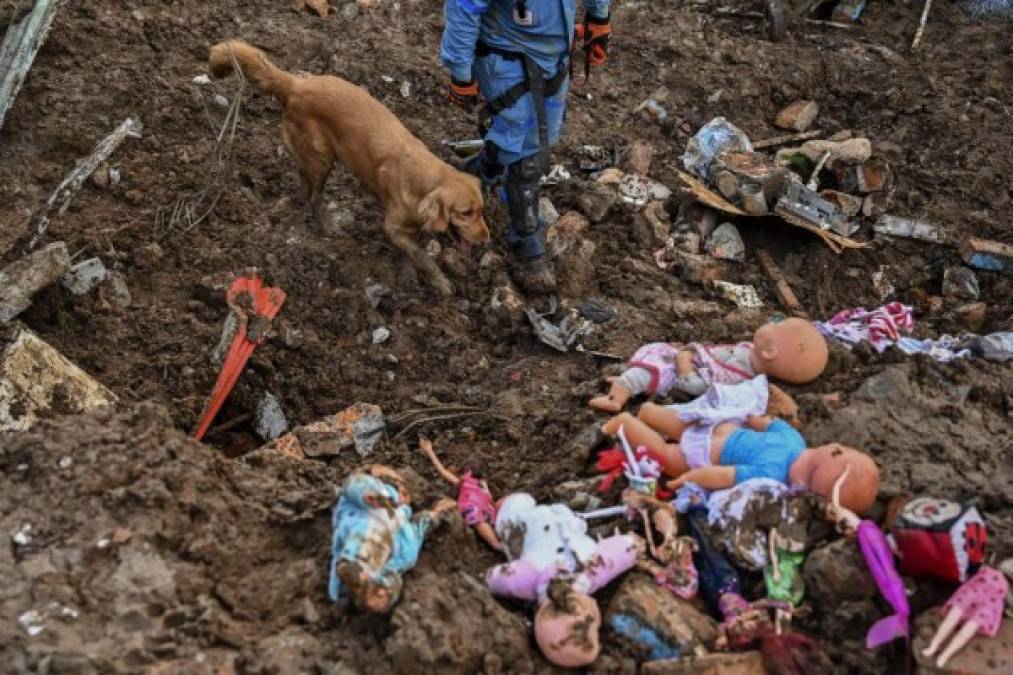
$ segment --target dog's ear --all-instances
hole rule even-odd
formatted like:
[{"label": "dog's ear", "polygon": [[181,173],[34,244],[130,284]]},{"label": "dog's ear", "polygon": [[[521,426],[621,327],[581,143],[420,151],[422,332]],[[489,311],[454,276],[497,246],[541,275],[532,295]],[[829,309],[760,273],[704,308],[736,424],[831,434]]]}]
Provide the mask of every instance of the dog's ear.
[{"label": "dog's ear", "polygon": [[419,203],[417,211],[417,218],[425,232],[442,232],[447,230],[449,223],[448,208],[442,188],[435,188],[426,195]]}]

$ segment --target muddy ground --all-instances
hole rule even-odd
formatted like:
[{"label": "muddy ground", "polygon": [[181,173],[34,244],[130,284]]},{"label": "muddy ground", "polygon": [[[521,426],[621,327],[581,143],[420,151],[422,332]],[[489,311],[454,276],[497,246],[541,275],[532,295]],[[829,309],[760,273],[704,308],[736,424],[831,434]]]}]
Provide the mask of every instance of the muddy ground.
[{"label": "muddy ground", "polygon": [[[495,413],[427,426],[452,465],[475,453],[486,461],[495,493],[524,489],[544,498],[552,485],[587,474],[585,449],[572,442],[595,417],[583,406],[611,362],[586,354],[553,352],[536,341],[526,324],[489,304],[505,273],[501,261],[440,254],[458,293],[442,301],[415,276],[379,234],[380,213],[374,199],[342,169],[327,186],[335,225],[324,232],[311,221],[293,166],[280,150],[278,103],[265,97],[247,96],[228,167],[216,166],[214,137],[225,113],[213,96],[235,97],[235,79],[196,87],[208,44],[233,36],[256,43],[288,70],[338,74],[369,89],[438,153],[442,140],[474,137],[473,120],[443,102],[444,76],[436,61],[443,11],[439,1],[387,3],[349,18],[338,4],[328,18],[293,10],[287,0],[249,0],[116,3],[81,0],[63,8],[0,134],[0,254],[4,263],[21,255],[35,212],[71,165],[129,113],[144,121],[143,139],[127,141],[112,160],[123,176],[115,187],[88,183],[42,241],[64,240],[81,257],[98,256],[125,276],[133,300],[127,309],[49,288],[22,319],[122,398],[124,412],[57,421],[4,441],[0,462],[0,529],[10,533],[31,522],[32,544],[2,549],[0,659],[16,672],[135,672],[183,658],[180,673],[232,662],[241,673],[412,671],[423,656],[442,672],[549,669],[526,636],[524,608],[493,603],[472,581],[497,559],[457,527],[436,534],[407,583],[403,612],[388,620],[333,609],[325,595],[328,519],[333,490],[357,458],[305,463],[265,454],[243,455],[260,444],[246,424],[211,439],[213,448],[185,441],[218,374],[209,362],[226,312],[221,280],[252,266],[289,294],[275,333],[257,353],[218,420],[249,413],[261,391],[275,393],[292,423],[308,422],[360,400],[381,405],[388,414],[434,404],[470,404]],[[571,165],[581,144],[619,146],[643,139],[655,146],[654,178],[672,186],[688,135],[717,114],[726,116],[755,139],[773,135],[776,111],[799,97],[821,102],[820,129],[866,135],[894,168],[896,185],[889,211],[938,223],[953,242],[969,233],[1010,243],[1013,118],[1013,34],[1008,23],[971,22],[950,2],[936,3],[920,50],[909,53],[920,2],[873,2],[851,32],[796,22],[786,42],[771,44],[757,19],[719,16],[698,2],[619,4],[608,69],[593,78],[589,99],[571,96],[567,134],[555,158]],[[997,558],[1013,554],[1011,367],[973,361],[951,365],[863,350],[838,356],[822,380],[797,389],[811,443],[839,440],[871,451],[884,469],[884,497],[909,491],[975,501],[988,517]],[[584,342],[588,348],[624,355],[646,340],[744,340],[766,315],[744,315],[710,291],[655,268],[651,232],[619,206],[588,231],[596,253],[559,261],[566,306],[595,296],[620,314]],[[726,279],[755,284],[771,309],[778,304],[754,254],[759,245],[770,249],[814,318],[844,307],[881,304],[871,279],[882,268],[899,299],[915,304],[918,336],[961,331],[954,302],[930,313],[926,297],[940,294],[942,270],[959,259],[954,247],[875,239],[870,248],[837,256],[800,231],[764,221],[740,224],[749,256],[726,270]],[[876,607],[818,606],[803,627],[823,638],[842,672],[897,672],[899,652],[865,653],[858,645]],[[212,215],[188,231],[158,227],[158,211],[203,189],[224,190]],[[401,438],[384,444],[374,458],[410,470],[422,503],[447,491]],[[1011,328],[1011,278],[981,272],[981,298],[988,304],[985,331]],[[660,125],[632,111],[661,86],[672,121]],[[634,672],[636,663],[606,636],[601,671]],[[34,608],[46,614],[47,631],[30,639],[15,618]],[[560,212],[575,207],[580,181],[547,190]],[[374,281],[392,290],[374,309],[364,289]],[[382,325],[392,330],[390,342],[372,345],[372,331]],[[504,210],[492,204],[488,220],[502,233]],[[830,409],[818,394],[842,392],[842,406]],[[729,3],[749,12],[761,3]]]}]

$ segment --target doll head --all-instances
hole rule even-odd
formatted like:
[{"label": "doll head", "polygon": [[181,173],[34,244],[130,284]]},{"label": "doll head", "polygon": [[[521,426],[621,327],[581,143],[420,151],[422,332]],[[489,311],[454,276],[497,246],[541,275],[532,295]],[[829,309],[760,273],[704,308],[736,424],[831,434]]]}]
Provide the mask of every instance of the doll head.
[{"label": "doll head", "polygon": [[461,465],[458,470],[458,474],[462,476],[468,473],[476,480],[480,480],[484,479],[484,463],[478,458],[473,456],[467,458]]},{"label": "doll head", "polygon": [[858,515],[864,514],[874,503],[879,487],[879,471],[871,457],[863,452],[837,444],[830,444],[805,450],[792,465],[790,471],[790,481],[793,486],[801,487],[830,500],[833,494],[834,486],[845,470],[849,470],[848,479],[840,485],[840,505]]},{"label": "doll head", "polygon": [[754,348],[750,359],[755,372],[769,375],[781,381],[796,384],[801,384],[813,381],[823,372],[828,360],[829,352],[826,340],[810,322],[794,317],[778,322],[769,322],[757,329],[753,337]]},{"label": "doll head", "polygon": [[597,603],[592,597],[574,588],[571,582],[565,579],[556,579],[550,582],[547,599],[540,605],[534,620],[535,637],[540,649],[547,660],[556,665],[567,668],[575,668],[587,666],[594,662],[600,652],[599,635],[601,616]]}]

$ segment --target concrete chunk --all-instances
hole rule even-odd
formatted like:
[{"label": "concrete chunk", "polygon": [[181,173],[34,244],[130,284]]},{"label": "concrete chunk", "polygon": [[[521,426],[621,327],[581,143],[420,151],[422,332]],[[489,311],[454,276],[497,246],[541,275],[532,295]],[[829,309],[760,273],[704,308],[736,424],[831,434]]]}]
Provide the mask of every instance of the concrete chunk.
[{"label": "concrete chunk", "polygon": [[31,305],[32,296],[55,282],[70,269],[70,259],[64,242],[56,242],[34,253],[17,260],[0,271],[0,325],[7,323]]}]

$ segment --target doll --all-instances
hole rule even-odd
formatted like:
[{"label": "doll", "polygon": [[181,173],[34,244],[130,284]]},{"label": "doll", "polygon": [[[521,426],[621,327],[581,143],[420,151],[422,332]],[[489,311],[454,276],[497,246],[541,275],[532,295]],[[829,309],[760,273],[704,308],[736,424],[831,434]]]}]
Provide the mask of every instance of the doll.
[{"label": "doll", "polygon": [[[943,643],[953,635],[949,644],[936,660],[936,666],[940,669],[978,633],[991,637],[995,637],[1003,618],[1004,601],[1009,591],[1009,584],[1002,572],[996,569],[984,566],[955,592],[943,607],[945,614],[928,647],[922,651],[923,657],[932,657]],[[953,634],[959,625],[961,629]]]},{"label": "doll", "polygon": [[[643,513],[646,543],[651,554],[661,565],[645,558],[637,561],[637,567],[651,575],[658,585],[665,588],[683,599],[690,600],[696,596],[698,588],[698,573],[693,563],[693,554],[697,551],[697,546],[693,538],[688,536],[678,536],[678,524],[675,509],[671,504],[632,490],[627,490],[623,497],[624,504]],[[651,529],[651,523],[662,536],[662,543],[656,547]]]},{"label": "doll", "polygon": [[346,478],[333,511],[332,524],[333,529],[328,593],[333,602],[340,599],[343,589],[347,589],[354,603],[361,609],[376,613],[388,613],[400,596],[403,574],[415,565],[425,536],[442,515],[453,509],[453,500],[441,500],[430,510],[421,512],[413,519],[410,499],[403,478],[393,469],[376,464],[367,471],[355,471]]},{"label": "doll", "polygon": [[712,383],[735,384],[765,374],[787,383],[802,384],[816,380],[826,367],[829,353],[826,340],[812,324],[799,318],[789,318],[782,321],[766,323],[756,330],[751,343],[745,342],[734,345],[722,345],[651,343],[643,346],[635,353],[624,373],[611,381],[609,394],[590,400],[590,408],[613,413],[620,412],[631,397],[640,394],[665,394],[673,388],[691,396],[700,396]]},{"label": "doll", "polygon": [[[604,433],[614,435],[622,425],[631,444],[645,447],[662,461],[663,471],[676,479],[667,484],[673,491],[689,481],[707,490],[725,489],[753,478],[768,478],[827,497],[845,466],[850,466],[853,479],[842,490],[842,505],[858,513],[864,513],[874,502],[879,486],[879,472],[871,457],[859,451],[836,444],[807,448],[804,438],[786,422],[759,414],[765,407],[765,380],[762,376],[741,385],[712,385],[705,396],[689,404],[666,407],[648,403],[641,407],[637,417],[624,412],[609,420],[602,428]],[[676,441],[668,444],[662,434]]]},{"label": "doll", "polygon": [[599,632],[601,617],[593,593],[633,567],[644,550],[644,540],[633,534],[617,534],[597,542],[587,535],[587,523],[562,504],[540,505],[527,493],[514,493],[501,500],[495,516],[494,529],[508,562],[493,567],[486,575],[486,583],[493,594],[537,603],[534,628],[537,643],[548,661],[563,667],[579,667],[588,665],[596,659],[600,649]]},{"label": "doll", "polygon": [[419,449],[428,458],[442,478],[458,488],[457,507],[467,525],[473,527],[480,538],[495,550],[500,550],[500,543],[496,536],[491,523],[494,517],[493,499],[487,483],[482,476],[481,467],[477,460],[469,459],[461,469],[461,476],[456,475],[446,469],[437,456],[430,440],[419,435]]}]

